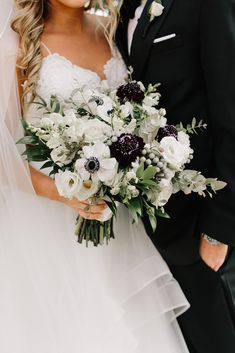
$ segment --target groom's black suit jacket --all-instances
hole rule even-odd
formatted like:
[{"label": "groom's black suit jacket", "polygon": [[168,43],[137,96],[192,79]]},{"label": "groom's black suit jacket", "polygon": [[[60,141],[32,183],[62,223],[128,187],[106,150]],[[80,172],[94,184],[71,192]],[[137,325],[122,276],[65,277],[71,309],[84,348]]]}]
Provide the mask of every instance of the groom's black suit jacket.
[{"label": "groom's black suit jacket", "polygon": [[[165,8],[162,15],[149,22],[149,10],[152,0],[148,0],[141,18],[134,34],[130,57],[127,52],[127,26],[130,16],[138,5],[138,0],[124,0],[121,12],[121,18],[116,38],[118,46],[128,64],[134,68],[134,78],[147,84],[152,83],[161,83],[160,91],[162,95],[160,106],[166,108],[167,112],[168,122],[174,124],[181,122],[185,125],[191,122],[193,117],[204,120],[208,125],[207,131],[192,137],[192,146],[195,152],[193,161],[189,167],[199,170],[207,176],[216,177],[227,182],[228,186],[212,198],[208,197],[205,199],[194,195],[186,196],[182,193],[174,195],[165,210],[170,214],[171,220],[159,219],[157,232],[153,235],[145,217],[144,222],[149,235],[168,263],[181,265],[190,264],[198,258],[198,248],[199,234],[203,232],[218,240],[233,246],[235,245],[235,0],[161,0]],[[154,39],[176,33],[175,37],[166,41],[153,44]]]}]

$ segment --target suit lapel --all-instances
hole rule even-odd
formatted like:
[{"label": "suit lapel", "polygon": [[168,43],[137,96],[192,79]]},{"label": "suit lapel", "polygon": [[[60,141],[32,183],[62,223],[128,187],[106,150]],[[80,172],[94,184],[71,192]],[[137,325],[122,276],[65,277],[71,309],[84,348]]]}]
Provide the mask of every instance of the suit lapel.
[{"label": "suit lapel", "polygon": [[156,37],[162,26],[172,5],[174,0],[162,0],[164,8],[163,14],[159,17],[157,17],[150,23],[149,9],[153,0],[148,0],[142,14],[135,31],[132,44],[130,58],[130,64],[134,69],[134,78],[138,80],[140,78],[151,49],[153,41]]}]

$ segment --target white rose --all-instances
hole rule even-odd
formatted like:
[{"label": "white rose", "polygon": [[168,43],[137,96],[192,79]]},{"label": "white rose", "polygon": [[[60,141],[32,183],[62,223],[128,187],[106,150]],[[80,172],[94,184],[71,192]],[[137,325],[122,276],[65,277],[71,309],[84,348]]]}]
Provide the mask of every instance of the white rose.
[{"label": "white rose", "polygon": [[149,143],[154,140],[157,135],[159,128],[165,126],[167,121],[166,118],[159,114],[158,111],[155,110],[155,115],[153,115],[147,118],[142,121],[139,134],[143,138],[146,143]]},{"label": "white rose", "polygon": [[67,170],[68,171],[62,172],[61,171],[55,175],[55,183],[57,188],[60,195],[65,197],[67,198],[71,198],[76,197],[81,188],[83,183],[82,180],[78,174],[74,173],[71,172]]},{"label": "white rose", "polygon": [[107,138],[107,134],[111,134],[110,133],[112,130],[110,126],[96,118],[95,119],[91,119],[89,120],[81,127],[82,131],[81,131],[83,136],[84,135],[85,142],[89,142],[88,143],[100,141],[102,142]]},{"label": "white rose", "polygon": [[166,162],[170,164],[174,169],[179,170],[186,163],[189,158],[190,153],[191,149],[190,150],[189,146],[185,145],[178,141],[174,138],[174,137],[170,136],[168,137],[164,137],[161,141],[159,145],[162,150],[162,155]]},{"label": "white rose", "polygon": [[151,16],[150,21],[151,21],[156,17],[158,17],[162,15],[164,8],[161,4],[155,1],[154,1],[151,6],[150,10],[150,14]]}]

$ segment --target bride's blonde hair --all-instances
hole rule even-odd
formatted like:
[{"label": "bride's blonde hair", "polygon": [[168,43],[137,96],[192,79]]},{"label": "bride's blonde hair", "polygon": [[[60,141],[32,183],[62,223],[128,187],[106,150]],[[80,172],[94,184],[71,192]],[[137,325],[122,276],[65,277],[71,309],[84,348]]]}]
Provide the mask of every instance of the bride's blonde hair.
[{"label": "bride's blonde hair", "polygon": [[[18,67],[21,71],[22,77],[27,78],[23,95],[23,99],[29,93],[31,93],[32,98],[34,97],[36,85],[42,60],[41,45],[41,38],[44,28],[44,24],[48,14],[48,6],[49,0],[15,0],[16,14],[12,22],[12,29],[19,34],[20,40],[20,50],[18,62]],[[105,35],[112,49],[114,34],[117,26],[118,18],[118,10],[113,0],[91,0],[90,7],[98,5],[102,10],[109,12],[108,20],[101,24],[104,27]]]}]

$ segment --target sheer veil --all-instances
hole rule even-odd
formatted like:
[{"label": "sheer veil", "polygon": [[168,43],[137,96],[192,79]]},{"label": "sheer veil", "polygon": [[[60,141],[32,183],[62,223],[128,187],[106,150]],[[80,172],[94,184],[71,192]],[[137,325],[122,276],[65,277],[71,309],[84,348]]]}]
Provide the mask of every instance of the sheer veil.
[{"label": "sheer veil", "polygon": [[28,165],[22,156],[23,146],[16,145],[16,141],[22,137],[21,114],[16,73],[16,63],[19,41],[17,34],[10,27],[14,0],[1,0],[0,15],[0,314],[0,351],[6,353],[18,352],[29,353],[68,353],[82,352],[113,353],[133,353],[163,351],[167,353],[187,353],[188,351],[175,319],[188,309],[189,305],[178,284],[173,278],[167,266],[147,236],[142,224],[134,225],[125,208],[120,207],[115,231],[118,236],[108,247],[95,248],[78,246],[74,238],[74,221],[77,214],[63,204],[44,198],[37,197],[32,185]]},{"label": "sheer veil", "polygon": [[1,0],[0,23],[0,212],[2,207],[6,207],[5,201],[11,198],[12,202],[19,192],[34,193],[27,164],[22,157],[22,146],[17,146],[16,141],[21,137],[23,133],[20,120],[21,116],[16,75],[16,60],[18,48],[18,35],[11,29],[10,24],[13,13],[13,0]]}]

